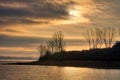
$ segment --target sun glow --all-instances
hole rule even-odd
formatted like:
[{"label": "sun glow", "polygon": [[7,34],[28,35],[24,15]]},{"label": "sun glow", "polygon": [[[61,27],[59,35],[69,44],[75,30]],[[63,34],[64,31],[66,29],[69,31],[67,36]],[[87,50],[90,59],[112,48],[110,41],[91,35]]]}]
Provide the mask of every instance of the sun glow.
[{"label": "sun glow", "polygon": [[83,15],[84,12],[82,11],[84,11],[83,8],[78,7],[80,8],[73,7],[75,8],[72,8],[68,10],[69,18],[69,23],[76,23],[80,22],[84,23],[85,22],[89,23],[89,19],[85,18]]},{"label": "sun glow", "polygon": [[70,10],[69,15],[73,15],[73,12],[71,11]]},{"label": "sun glow", "polygon": [[70,10],[69,13],[70,16],[75,17],[80,17],[82,15],[80,11],[76,10]]}]

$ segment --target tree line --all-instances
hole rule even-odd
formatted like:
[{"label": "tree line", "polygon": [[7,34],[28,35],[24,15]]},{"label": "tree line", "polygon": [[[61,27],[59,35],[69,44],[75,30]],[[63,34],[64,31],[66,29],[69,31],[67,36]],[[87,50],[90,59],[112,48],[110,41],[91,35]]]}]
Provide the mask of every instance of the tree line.
[{"label": "tree line", "polygon": [[[85,32],[83,35],[83,36],[87,42],[89,46],[89,49],[94,49],[106,47],[104,48],[111,48],[111,45],[112,47],[114,41],[115,41],[116,36],[116,32],[115,28],[109,27],[105,28],[97,28],[87,29],[83,32]],[[41,44],[39,45],[38,50],[40,54],[40,56],[43,56],[48,53],[51,54],[53,54],[57,52],[59,53],[60,52],[65,51],[65,45],[66,47],[65,43],[64,36],[62,32],[60,30],[59,32],[55,32],[50,40],[49,40],[44,44],[46,45],[41,45]],[[120,32],[120,31],[118,32],[119,34]]]},{"label": "tree line", "polygon": [[89,48],[92,49],[101,48],[103,46],[106,48],[110,48],[112,45],[115,39],[115,33],[116,35],[115,28],[109,27],[106,28],[97,28],[87,29],[85,35],[84,36],[89,45]]},{"label": "tree line", "polygon": [[40,45],[42,44],[39,45],[38,50],[39,51],[41,55],[39,56],[44,56],[46,53],[49,54],[47,53],[52,54],[57,52],[61,52],[65,50],[65,45],[64,36],[62,32],[60,30],[59,32],[55,32],[52,38],[53,39],[48,40],[45,45]]}]

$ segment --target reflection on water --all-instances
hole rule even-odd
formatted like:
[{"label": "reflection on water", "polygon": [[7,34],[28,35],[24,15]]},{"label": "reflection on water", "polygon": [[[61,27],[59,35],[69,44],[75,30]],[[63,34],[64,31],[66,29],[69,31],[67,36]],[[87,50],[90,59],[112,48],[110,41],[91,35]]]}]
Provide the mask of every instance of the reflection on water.
[{"label": "reflection on water", "polygon": [[63,67],[64,73],[66,77],[63,78],[66,78],[63,80],[67,80],[66,79],[69,80],[119,80],[120,76],[119,78],[120,72],[120,70],[111,70],[107,69],[109,70],[103,69],[99,69],[85,68],[79,68],[69,67],[65,67],[64,69]]},{"label": "reflection on water", "polygon": [[62,67],[44,66],[40,66],[24,65],[0,65],[0,80],[119,80],[120,78],[120,70],[114,69],[96,69],[88,68],[84,68],[78,67],[80,68],[72,67]]}]

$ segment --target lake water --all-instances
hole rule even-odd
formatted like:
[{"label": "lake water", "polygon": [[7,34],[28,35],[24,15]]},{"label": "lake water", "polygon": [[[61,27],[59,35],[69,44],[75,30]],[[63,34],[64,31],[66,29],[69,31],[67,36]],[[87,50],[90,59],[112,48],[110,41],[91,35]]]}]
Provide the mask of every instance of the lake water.
[{"label": "lake water", "polygon": [[62,67],[50,66],[28,65],[0,65],[0,80],[120,80],[120,70],[118,69],[97,69],[91,68],[75,67]]}]

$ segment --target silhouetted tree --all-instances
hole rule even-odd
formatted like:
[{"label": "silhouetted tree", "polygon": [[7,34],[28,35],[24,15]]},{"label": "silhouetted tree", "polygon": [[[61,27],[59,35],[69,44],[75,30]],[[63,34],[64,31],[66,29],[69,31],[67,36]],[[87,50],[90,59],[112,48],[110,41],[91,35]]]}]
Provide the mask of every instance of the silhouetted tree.
[{"label": "silhouetted tree", "polygon": [[84,36],[89,45],[90,50],[92,46],[91,35],[91,30],[87,30],[85,35]]},{"label": "silhouetted tree", "polygon": [[102,31],[98,28],[94,28],[92,29],[87,29],[86,34],[87,35],[84,35],[85,38],[89,45],[90,50],[92,48],[93,49],[98,48],[102,46],[102,36],[101,35]]},{"label": "silhouetted tree", "polygon": [[113,41],[115,38],[115,29],[110,27],[108,28],[104,28],[102,32],[102,37],[104,44],[106,48],[110,48],[112,45]]},{"label": "silhouetted tree", "polygon": [[61,31],[57,32],[55,32],[52,39],[48,40],[48,42],[44,45],[39,45],[38,50],[40,54],[40,58],[41,57],[47,54],[47,53],[52,54],[54,54],[56,52],[60,52],[64,51],[65,45],[64,37]]},{"label": "silhouetted tree", "polygon": [[48,41],[48,45],[49,49],[52,53],[57,52],[65,51],[64,50],[65,44],[64,37],[61,31],[57,32],[55,32],[52,39]]},{"label": "silhouetted tree", "polygon": [[48,50],[47,51],[47,46],[43,45],[39,45],[38,50],[40,54],[40,57],[44,56],[47,52]]},{"label": "silhouetted tree", "polygon": [[102,35],[102,30],[99,28],[95,28],[95,48],[101,48],[103,43],[102,37],[101,33]]},{"label": "silhouetted tree", "polygon": [[49,40],[47,43],[48,49],[51,53],[54,53],[55,52],[55,48],[54,45],[55,45],[53,40]]},{"label": "silhouetted tree", "polygon": [[104,44],[106,48],[110,48],[112,45],[113,41],[115,37],[115,29],[110,27],[108,28],[97,28],[89,29],[86,31],[86,35],[84,35],[85,38],[89,45],[90,50],[92,48],[93,49],[97,48],[101,48],[103,44]]}]

